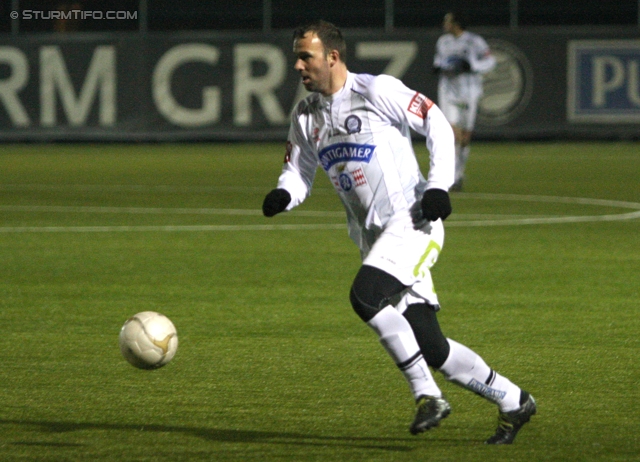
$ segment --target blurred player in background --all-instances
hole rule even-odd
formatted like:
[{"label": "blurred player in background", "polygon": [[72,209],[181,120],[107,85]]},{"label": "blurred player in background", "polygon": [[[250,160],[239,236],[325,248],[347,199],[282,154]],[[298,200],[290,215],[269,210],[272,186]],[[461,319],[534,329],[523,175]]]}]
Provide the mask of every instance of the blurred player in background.
[{"label": "blurred player in background", "polygon": [[470,152],[470,142],[475,123],[479,101],[483,92],[482,75],[492,70],[495,66],[495,59],[491,54],[489,46],[482,37],[466,30],[467,24],[460,12],[449,12],[444,17],[443,28],[445,33],[437,40],[433,68],[434,72],[439,75],[438,94],[438,104],[453,128],[455,133],[456,155],[455,181],[451,188],[452,192],[462,190],[466,163]]},{"label": "blurred player in background", "polygon": [[[433,378],[428,365],[441,372],[445,378],[484,397],[499,406],[499,424],[495,434],[487,440],[487,444],[510,444],[520,429],[537,410],[533,397],[490,368],[480,356],[465,346],[443,336],[435,313],[440,309],[430,272],[438,257],[444,242],[443,220],[452,212],[447,190],[454,180],[454,138],[452,128],[438,107],[422,94],[405,86],[399,79],[386,75],[353,74],[346,67],[346,44],[339,29],[327,22],[322,21],[295,29],[293,47],[296,56],[295,69],[299,72],[304,87],[313,93],[297,104],[292,114],[284,166],[277,185],[264,199],[263,212],[268,218],[298,206],[309,196],[317,169],[321,167],[329,177],[346,210],[350,237],[359,246],[363,262],[351,286],[350,299],[354,311],[375,333],[408,382],[417,406],[416,415],[410,429],[411,434],[418,434],[438,425],[451,409]],[[410,128],[424,135],[430,155],[430,166],[427,178],[422,175],[413,149]]]}]

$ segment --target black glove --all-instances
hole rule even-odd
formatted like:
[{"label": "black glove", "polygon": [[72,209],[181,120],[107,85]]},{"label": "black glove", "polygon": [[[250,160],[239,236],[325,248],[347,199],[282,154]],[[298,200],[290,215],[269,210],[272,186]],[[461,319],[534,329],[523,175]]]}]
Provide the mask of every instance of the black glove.
[{"label": "black glove", "polygon": [[279,189],[274,189],[267,194],[265,198],[262,206],[263,214],[267,217],[271,217],[285,210],[288,205],[291,201],[291,196],[289,192],[285,189],[277,188]]},{"label": "black glove", "polygon": [[440,67],[436,66],[432,66],[432,73],[435,75],[439,75],[441,73],[442,69]]},{"label": "black glove", "polygon": [[459,75],[463,73],[467,73],[471,72],[471,67],[470,62],[462,58],[457,58],[451,61],[448,67],[443,71],[446,75],[451,76],[455,76]]},{"label": "black glove", "polygon": [[429,221],[435,221],[439,218],[444,221],[452,212],[452,208],[448,192],[441,189],[429,189],[424,192],[418,212],[422,212],[417,214],[413,214],[414,223],[420,222],[419,218],[425,219]]},{"label": "black glove", "polygon": [[466,73],[471,71],[471,67],[469,62],[468,61],[463,59],[463,60],[460,61],[457,67],[458,67],[458,72],[462,73]]}]

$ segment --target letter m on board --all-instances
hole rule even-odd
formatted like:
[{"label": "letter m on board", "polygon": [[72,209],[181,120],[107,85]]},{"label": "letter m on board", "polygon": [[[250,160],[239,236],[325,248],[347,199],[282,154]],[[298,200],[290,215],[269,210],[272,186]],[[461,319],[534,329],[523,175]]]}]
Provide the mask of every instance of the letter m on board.
[{"label": "letter m on board", "polygon": [[59,46],[44,46],[40,51],[40,81],[41,125],[46,126],[55,126],[57,122],[57,107],[56,103],[58,94],[70,125],[75,126],[85,125],[93,103],[98,95],[100,104],[98,112],[100,126],[109,126],[115,124],[116,114],[116,67],[115,46],[99,46],[95,49],[86,74],[85,79],[77,96],[68,70],[61,52]]}]

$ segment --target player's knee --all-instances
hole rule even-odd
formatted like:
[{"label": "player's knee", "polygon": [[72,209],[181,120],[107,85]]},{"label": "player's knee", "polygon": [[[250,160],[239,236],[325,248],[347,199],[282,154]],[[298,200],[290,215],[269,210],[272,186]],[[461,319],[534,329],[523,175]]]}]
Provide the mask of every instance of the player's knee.
[{"label": "player's knee", "polygon": [[452,127],[454,132],[454,136],[456,144],[460,144],[462,142],[463,138],[463,133],[462,128],[461,128],[457,125],[453,125]]},{"label": "player's knee", "polygon": [[403,314],[410,324],[418,342],[421,351],[428,365],[438,370],[444,364],[448,357],[450,352],[450,346],[439,325],[436,314],[436,310],[427,303],[409,305]]}]

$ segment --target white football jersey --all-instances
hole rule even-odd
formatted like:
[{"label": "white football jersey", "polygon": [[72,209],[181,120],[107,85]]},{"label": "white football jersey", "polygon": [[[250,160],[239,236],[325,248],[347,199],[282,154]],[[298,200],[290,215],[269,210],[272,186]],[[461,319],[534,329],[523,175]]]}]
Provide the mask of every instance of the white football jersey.
[{"label": "white football jersey", "polygon": [[[482,83],[482,75],[492,70],[495,66],[496,62],[486,41],[477,34],[465,31],[458,37],[450,33],[440,36],[436,44],[436,53],[434,57],[434,66],[442,69],[439,81],[439,99],[444,98],[459,102],[467,102],[473,99],[478,99],[483,94]],[[448,74],[447,71],[453,69],[461,59],[468,61],[472,71],[455,75]]]},{"label": "white football jersey", "polygon": [[[410,208],[428,188],[439,188],[447,191],[454,180],[454,141],[452,129],[439,108],[422,94],[406,87],[399,79],[386,75],[353,74],[349,72],[344,87],[337,93],[327,97],[313,93],[298,103],[292,114],[284,166],[278,182],[278,188],[284,188],[292,195],[287,211],[303,202],[310,193],[318,165],[328,175],[346,210],[350,236],[365,254],[390,221],[410,219]],[[430,167],[426,180],[421,172],[413,150],[410,129],[424,135],[430,155]]]}]

